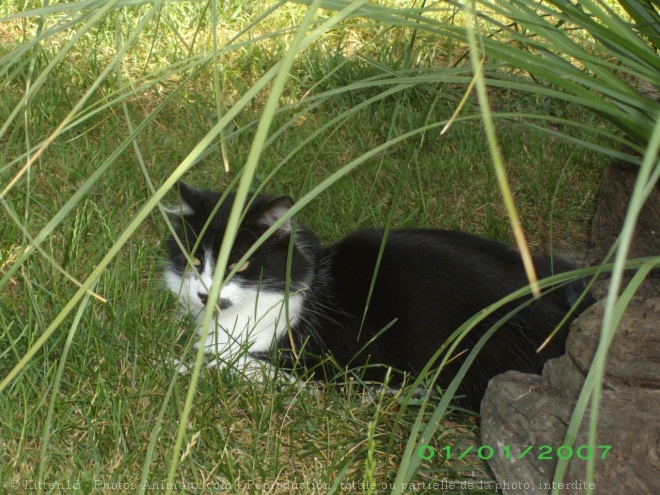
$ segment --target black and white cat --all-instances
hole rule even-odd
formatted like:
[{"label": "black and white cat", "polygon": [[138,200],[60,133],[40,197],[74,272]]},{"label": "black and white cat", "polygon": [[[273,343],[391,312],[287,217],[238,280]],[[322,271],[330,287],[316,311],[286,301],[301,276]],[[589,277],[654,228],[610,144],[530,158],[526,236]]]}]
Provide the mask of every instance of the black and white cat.
[{"label": "black and white cat", "polygon": [[[293,206],[291,197],[250,196],[230,255],[229,270],[237,269],[235,275],[222,286],[219,301],[212,301],[216,309],[206,341],[197,343],[217,358],[210,364],[231,365],[252,377],[269,368],[268,360],[274,349],[291,358],[292,343],[304,365],[313,365],[329,353],[339,366],[362,367],[360,374],[364,380],[383,381],[387,367],[412,374],[419,372],[450,335],[469,318],[528,283],[519,254],[504,245],[465,233],[426,229],[390,230],[373,285],[374,275],[383,236],[382,230],[359,230],[326,247],[305,226],[287,221],[240,266],[236,265],[258,238]],[[581,291],[575,285],[556,290],[521,310],[493,334],[468,371],[457,394],[465,397],[458,402],[476,410],[490,378],[509,369],[540,373],[545,360],[562,354],[567,330],[558,333],[540,354],[535,352],[564,317]],[[199,190],[178,182],[182,206],[177,210],[176,235],[168,238],[167,284],[183,306],[201,321],[208,299],[217,257],[235,196],[229,193],[218,207],[222,194]],[[521,302],[517,301],[497,311],[469,333],[455,353],[471,349],[487,329]],[[446,388],[466,353],[444,368],[437,384]],[[537,256],[534,261],[540,278],[551,276],[551,260]],[[554,272],[570,270],[570,264],[554,259]],[[290,282],[287,290],[287,258],[291,256]]]}]

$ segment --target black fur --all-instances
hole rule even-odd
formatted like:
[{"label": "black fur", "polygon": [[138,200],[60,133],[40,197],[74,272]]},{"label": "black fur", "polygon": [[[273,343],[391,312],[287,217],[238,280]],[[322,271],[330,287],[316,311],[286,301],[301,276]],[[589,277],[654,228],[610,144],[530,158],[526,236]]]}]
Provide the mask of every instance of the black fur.
[{"label": "black fur", "polygon": [[[382,257],[366,314],[367,300],[383,236],[382,230],[363,230],[352,233],[338,242],[318,251],[317,274],[311,296],[305,300],[304,311],[316,317],[295,326],[293,332],[299,345],[304,344],[308,355],[320,355],[328,351],[341,366],[358,367],[370,363],[362,375],[367,380],[383,380],[387,367],[377,365],[381,363],[412,374],[418,373],[452,333],[474,315],[528,283],[519,253],[499,243],[461,232],[424,229],[390,230]],[[567,332],[567,326],[552,339],[541,354],[536,351],[564,317],[574,302],[573,293],[581,294],[574,284],[549,294],[522,310],[495,332],[468,371],[457,394],[466,396],[456,402],[476,410],[491,377],[509,370],[540,373],[546,360],[563,354]],[[529,298],[522,298],[499,309],[470,332],[454,353],[467,352],[449,364],[441,374],[438,384],[445,389],[471,348],[495,322]],[[534,261],[540,279],[552,275],[550,259],[535,257]],[[555,273],[572,269],[566,262],[554,259]],[[365,344],[387,326],[387,330],[358,355]]]}]

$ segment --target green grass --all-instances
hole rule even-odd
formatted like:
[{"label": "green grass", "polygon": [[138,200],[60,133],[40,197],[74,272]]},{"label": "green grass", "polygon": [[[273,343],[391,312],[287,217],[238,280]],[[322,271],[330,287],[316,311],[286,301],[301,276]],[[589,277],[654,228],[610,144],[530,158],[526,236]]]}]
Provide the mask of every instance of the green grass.
[{"label": "green grass", "polygon": [[[239,108],[241,100],[288,51],[307,8],[289,4],[275,7],[262,23],[252,24],[267,7],[260,2],[165,3],[138,29],[151,4],[109,10],[86,31],[73,29],[49,34],[36,52],[30,42],[70,14],[30,4],[49,16],[42,27],[38,16],[0,20],[0,192],[16,180],[3,196],[0,224],[0,377],[3,381],[19,363],[25,363],[0,393],[0,485],[6,490],[18,479],[23,492],[62,493],[64,488],[47,483],[80,483],[81,493],[138,492],[141,480],[166,485],[173,469],[176,493],[215,493],[225,483],[236,493],[301,493],[382,493],[397,477],[411,433],[430,420],[437,398],[419,418],[419,403],[387,395],[365,396],[358,387],[330,385],[299,389],[244,382],[222,370],[205,371],[198,377],[176,375],[167,360],[180,355],[191,337],[191,326],[177,317],[176,301],[161,282],[167,225],[158,210],[141,210],[182,163],[192,165],[184,179],[194,185],[222,189],[244,170],[252,149],[260,151],[254,177],[242,185],[303,199],[322,182],[380,146],[425,125],[437,124],[372,156],[309,201],[299,216],[328,243],[361,226],[426,226],[469,231],[514,245],[476,100],[473,96],[446,135],[439,132],[458,107],[472,75],[465,42],[413,24],[391,28],[373,18],[353,18],[326,32],[294,59],[277,111],[263,112],[275,83],[263,80],[267,89]],[[510,82],[509,87],[493,84],[488,96],[496,115],[497,140],[528,241],[534,251],[583,251],[601,171],[623,142],[642,150],[643,131],[625,138],[602,116],[605,109],[562,98],[523,74],[500,69],[494,59],[487,65],[487,76]],[[487,468],[475,458],[446,462],[439,456],[424,462],[409,481],[418,483],[448,479],[489,480]],[[475,417],[452,409],[431,438],[434,448],[474,444],[477,432]],[[90,285],[93,294],[68,310],[81,284],[115,248],[118,252]],[[439,10],[427,14],[453,31],[465,14]],[[265,113],[273,121],[262,149],[252,147]],[[73,2],[70,15],[87,21],[95,12]],[[22,2],[5,2],[0,17],[22,12]],[[118,47],[126,50],[102,80],[99,76],[114,62]],[[314,29],[333,13],[316,12]],[[216,137],[192,154],[213,128]],[[34,346],[46,331],[53,332],[38,349]],[[37,250],[33,252],[34,236],[44,237]],[[180,453],[175,439],[184,431]],[[373,480],[376,490],[359,486]],[[428,487],[414,493],[437,493]]]}]

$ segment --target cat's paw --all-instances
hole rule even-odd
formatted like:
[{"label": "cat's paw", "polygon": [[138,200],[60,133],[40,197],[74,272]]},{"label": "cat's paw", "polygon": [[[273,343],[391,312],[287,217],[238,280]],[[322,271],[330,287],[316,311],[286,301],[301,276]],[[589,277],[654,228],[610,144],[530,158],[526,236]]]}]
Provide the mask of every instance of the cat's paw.
[{"label": "cat's paw", "polygon": [[[240,359],[236,362],[229,364],[224,360],[216,358],[209,361],[206,365],[207,368],[221,367],[220,368],[230,367],[232,372],[240,373],[244,377],[251,382],[258,383],[262,383],[274,381],[284,385],[299,384],[295,376],[281,369],[274,366],[268,362],[248,356]],[[194,362],[184,362],[176,358],[172,358],[168,360],[168,365],[175,368],[179,374],[188,374],[193,371]]]},{"label": "cat's paw", "polygon": [[238,371],[250,381],[263,383],[272,381],[276,381],[285,384],[294,384],[296,380],[294,376],[274,366],[270,363],[266,361],[249,356],[241,359],[233,366]]},{"label": "cat's paw", "polygon": [[191,372],[192,371],[192,367],[176,358],[170,358],[168,361],[168,365],[175,368],[179,374],[187,374]]}]

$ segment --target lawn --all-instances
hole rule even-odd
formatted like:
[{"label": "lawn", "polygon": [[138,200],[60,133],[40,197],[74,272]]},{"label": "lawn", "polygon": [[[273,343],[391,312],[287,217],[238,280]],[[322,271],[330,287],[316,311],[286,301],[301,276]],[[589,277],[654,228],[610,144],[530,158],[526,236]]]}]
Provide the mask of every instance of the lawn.
[{"label": "lawn", "polygon": [[[193,339],[193,323],[179,316],[176,302],[162,279],[168,225],[157,201],[173,204],[177,197],[162,186],[180,175],[191,185],[219,190],[237,186],[309,200],[298,217],[328,243],[361,226],[428,227],[462,230],[516,245],[493,160],[491,139],[476,94],[468,89],[474,74],[469,42],[429,28],[410,14],[414,2],[373,2],[371,15],[352,16],[289,2],[74,2],[45,5],[7,0],[0,8],[0,198],[0,485],[3,491],[23,493],[161,493],[438,493],[438,483],[455,480],[464,493],[497,493],[490,472],[477,455],[446,460],[442,448],[478,445],[478,416],[449,406],[433,429],[431,444],[437,455],[420,455],[414,444],[419,430],[428,424],[440,398],[411,398],[409,386],[395,394],[348,384],[300,383],[290,386],[248,383],[225,370],[211,369],[194,376],[176,374],[170,359],[185,355]],[[533,252],[558,252],[579,260],[586,247],[600,179],[605,166],[627,146],[641,154],[650,133],[621,117],[619,128],[604,116],[609,109],[561,95],[562,87],[490,55],[483,64],[488,86],[498,150],[529,246]],[[437,23],[448,33],[459,32],[470,16],[457,7],[435,2],[422,11],[430,27]],[[584,32],[565,28],[590,57],[610,60],[612,56]],[[493,21],[480,27],[485,46],[514,35]],[[635,65],[619,78],[634,89],[647,72]],[[653,101],[641,92],[639,105],[653,115]],[[523,22],[512,31],[529,37]],[[493,18],[506,25],[504,13],[494,11]],[[395,24],[384,12],[407,20]],[[314,35],[307,46],[299,33]],[[525,50],[542,50],[532,40]]]}]

